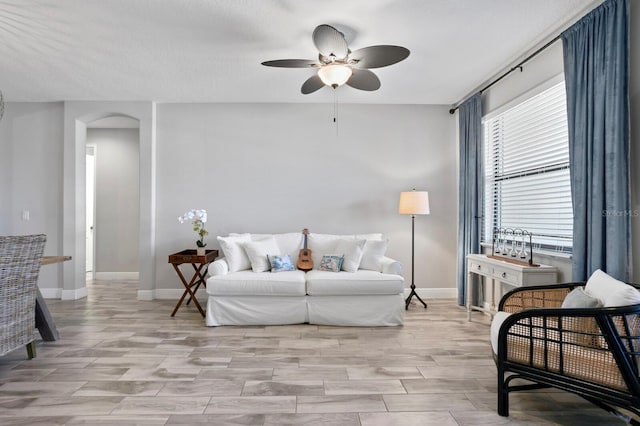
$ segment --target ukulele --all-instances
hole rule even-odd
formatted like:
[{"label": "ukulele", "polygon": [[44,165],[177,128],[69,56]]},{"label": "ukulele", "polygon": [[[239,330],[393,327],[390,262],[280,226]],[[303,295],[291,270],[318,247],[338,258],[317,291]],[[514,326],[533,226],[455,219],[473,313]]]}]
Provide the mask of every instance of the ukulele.
[{"label": "ukulele", "polygon": [[305,272],[313,269],[313,263],[311,250],[307,246],[307,237],[309,232],[306,227],[302,232],[304,236],[304,247],[300,250],[299,257],[297,263],[297,268]]}]

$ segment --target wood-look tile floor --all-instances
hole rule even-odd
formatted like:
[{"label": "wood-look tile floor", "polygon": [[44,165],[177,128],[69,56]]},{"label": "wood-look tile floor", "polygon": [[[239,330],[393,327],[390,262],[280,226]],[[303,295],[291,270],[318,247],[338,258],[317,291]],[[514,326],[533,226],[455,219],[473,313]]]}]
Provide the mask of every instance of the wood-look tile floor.
[{"label": "wood-look tile floor", "polygon": [[[466,321],[466,311],[451,300],[429,300],[428,310],[412,304],[403,327],[383,328],[353,328],[306,325],[255,327],[207,327],[194,306],[182,306],[174,318],[169,317],[176,301],[136,301],[137,281],[94,281],[88,284],[89,297],[75,301],[48,300],[48,305],[56,321],[62,339],[55,342],[37,342],[37,358],[28,361],[24,348],[0,357],[0,425],[61,425],[65,424],[118,425],[337,425],[342,426],[548,424],[579,425],[623,424],[620,420],[575,396],[559,391],[516,393],[510,397],[511,417],[505,418],[496,415],[496,371],[490,352],[488,317],[476,312],[471,323]],[[200,299],[205,301],[205,291],[200,291]]]}]

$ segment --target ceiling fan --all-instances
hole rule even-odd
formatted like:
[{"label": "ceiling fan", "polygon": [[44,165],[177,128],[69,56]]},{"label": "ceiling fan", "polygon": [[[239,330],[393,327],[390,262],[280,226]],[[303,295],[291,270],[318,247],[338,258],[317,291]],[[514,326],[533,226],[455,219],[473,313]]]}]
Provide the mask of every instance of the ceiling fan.
[{"label": "ceiling fan", "polygon": [[380,88],[381,84],[379,78],[370,69],[388,66],[401,61],[409,56],[410,51],[404,47],[389,45],[378,45],[362,48],[352,52],[349,48],[343,33],[329,25],[325,24],[316,27],[312,35],[313,41],[319,52],[318,61],[299,59],[288,59],[276,60],[261,62],[265,66],[289,68],[318,68],[317,73],[305,81],[301,89],[302,94],[313,93],[326,85],[335,88],[344,84],[359,90],[374,91]]}]

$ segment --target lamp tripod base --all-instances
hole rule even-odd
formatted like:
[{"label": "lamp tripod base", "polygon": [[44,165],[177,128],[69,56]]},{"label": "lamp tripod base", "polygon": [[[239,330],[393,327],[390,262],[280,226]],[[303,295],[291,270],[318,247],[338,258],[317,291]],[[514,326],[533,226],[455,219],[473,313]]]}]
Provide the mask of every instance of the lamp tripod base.
[{"label": "lamp tripod base", "polygon": [[406,298],[405,303],[405,310],[408,310],[412,297],[414,296],[423,304],[425,309],[427,308],[427,304],[422,300],[415,290],[416,286],[412,283],[410,287],[411,291],[408,297]]}]

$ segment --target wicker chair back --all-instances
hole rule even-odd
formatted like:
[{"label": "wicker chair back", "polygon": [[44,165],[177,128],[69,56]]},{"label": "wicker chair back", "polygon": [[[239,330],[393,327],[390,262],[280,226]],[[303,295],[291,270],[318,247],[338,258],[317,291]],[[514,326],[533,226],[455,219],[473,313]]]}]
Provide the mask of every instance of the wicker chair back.
[{"label": "wicker chair back", "polygon": [[34,344],[35,336],[35,308],[37,293],[37,282],[46,240],[46,235],[27,235],[25,236],[0,236],[0,356],[12,351],[19,347],[27,345],[29,357],[35,356]]}]

